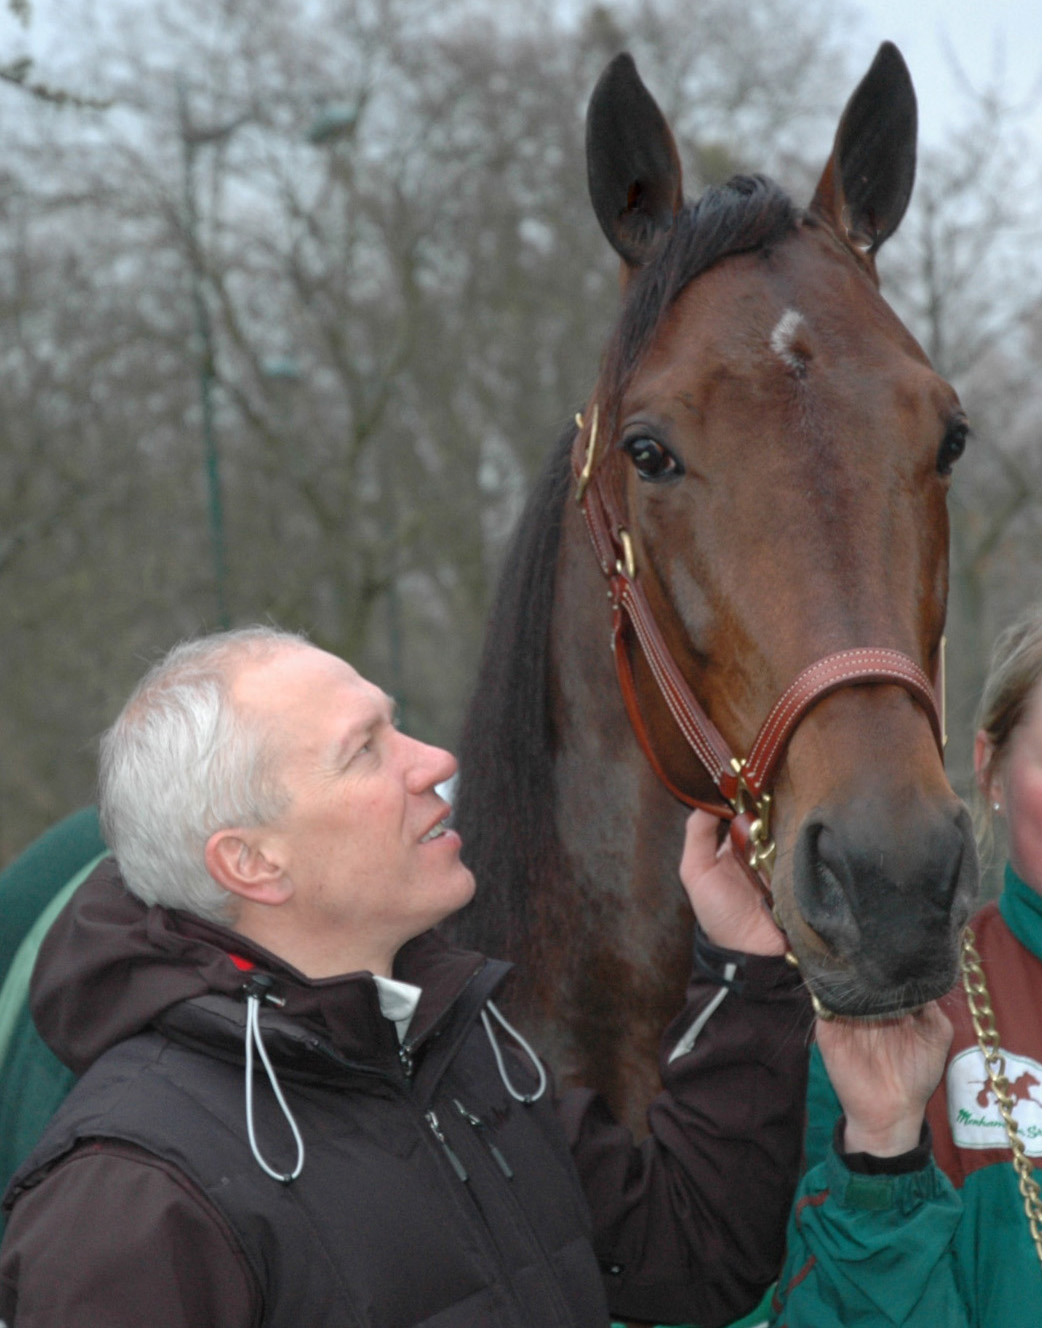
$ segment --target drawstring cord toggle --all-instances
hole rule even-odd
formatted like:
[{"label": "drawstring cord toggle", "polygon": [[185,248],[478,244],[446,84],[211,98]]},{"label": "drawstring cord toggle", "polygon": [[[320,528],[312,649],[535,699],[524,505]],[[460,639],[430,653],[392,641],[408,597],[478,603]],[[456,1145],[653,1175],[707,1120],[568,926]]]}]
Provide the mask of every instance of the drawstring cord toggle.
[{"label": "drawstring cord toggle", "polygon": [[[520,1033],[506,1019],[492,1001],[487,1000],[487,1009],[482,1010],[480,1016],[484,1029],[494,1055],[500,1077],[509,1094],[516,1100],[527,1106],[538,1100],[543,1094],[547,1086],[547,1077],[544,1067],[532,1047]],[[490,1013],[507,1034],[522,1048],[536,1070],[538,1077],[538,1085],[534,1093],[524,1093],[515,1088],[511,1080],[491,1021],[489,1017]]]},{"label": "drawstring cord toggle", "polygon": [[[283,1184],[288,1184],[300,1176],[304,1164],[304,1144],[296,1122],[286,1102],[263,1041],[259,1019],[260,1006],[264,1003],[283,1008],[285,1000],[274,992],[274,979],[262,973],[253,973],[243,989],[247,1004],[245,1038],[245,1102],[247,1131],[251,1150],[256,1161],[266,1174]],[[293,1135],[297,1148],[297,1161],[294,1170],[289,1173],[275,1171],[264,1159],[256,1142],[253,1114],[253,1063],[254,1047],[260,1056],[276,1099]]]}]

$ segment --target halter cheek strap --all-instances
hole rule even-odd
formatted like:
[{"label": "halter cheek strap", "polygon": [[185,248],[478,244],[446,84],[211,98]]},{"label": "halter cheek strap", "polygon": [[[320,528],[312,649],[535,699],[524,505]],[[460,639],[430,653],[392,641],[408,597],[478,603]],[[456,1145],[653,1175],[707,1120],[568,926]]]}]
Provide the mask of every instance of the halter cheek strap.
[{"label": "halter cheek strap", "polygon": [[[799,722],[824,696],[847,686],[876,683],[902,686],[924,708],[942,755],[945,735],[933,685],[920,666],[904,653],[886,647],[859,647],[828,654],[800,672],[772,707],[744,760],[737,758],[694,695],[665,642],[639,579],[618,489],[609,487],[608,466],[596,466],[598,416],[594,405],[584,447],[582,418],[575,417],[579,428],[573,448],[576,494],[598,562],[608,581],[613,614],[612,645],[620,687],[635,736],[659,779],[675,797],[690,806],[703,808],[731,822],[730,835],[739,858],[769,898],[769,880],[774,851],[769,828],[771,784],[778,765]],[[641,709],[632,667],[631,646],[640,647],[657,687],[683,737],[714,783],[722,801],[714,804],[693,798],[670,780],[652,743]]]}]

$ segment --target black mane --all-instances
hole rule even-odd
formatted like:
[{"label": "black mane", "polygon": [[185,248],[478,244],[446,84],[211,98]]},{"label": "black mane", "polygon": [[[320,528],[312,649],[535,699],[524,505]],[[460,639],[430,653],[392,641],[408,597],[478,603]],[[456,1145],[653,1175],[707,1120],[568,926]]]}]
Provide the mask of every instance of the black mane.
[{"label": "black mane", "polygon": [[[540,885],[550,894],[560,877],[554,810],[553,741],[549,715],[549,630],[563,510],[570,479],[570,449],[576,431],[572,426],[558,439],[528,501],[506,558],[488,625],[483,655],[460,742],[460,773],[454,819],[464,838],[464,858],[479,881],[476,901],[456,917],[452,930],[461,941],[494,954],[517,955],[535,925],[548,923],[553,899],[539,900]],[[627,383],[650,347],[664,315],[690,280],[727,255],[772,247],[796,226],[798,216],[787,194],[769,179],[739,176],[682,209],[652,262],[630,281],[625,304],[604,356],[598,390],[603,420],[612,429]]]},{"label": "black mane", "polygon": [[477,684],[466,713],[459,751],[460,771],[453,820],[463,836],[463,856],[478,880],[477,900],[455,918],[452,929],[462,942],[493,954],[510,955],[523,941],[529,925],[529,884],[551,878],[556,862],[556,837],[554,832],[552,739],[547,700],[550,620],[554,593],[554,575],[565,497],[570,483],[570,446],[575,430],[572,426],[559,438],[528,500],[507,554],[489,619]]}]

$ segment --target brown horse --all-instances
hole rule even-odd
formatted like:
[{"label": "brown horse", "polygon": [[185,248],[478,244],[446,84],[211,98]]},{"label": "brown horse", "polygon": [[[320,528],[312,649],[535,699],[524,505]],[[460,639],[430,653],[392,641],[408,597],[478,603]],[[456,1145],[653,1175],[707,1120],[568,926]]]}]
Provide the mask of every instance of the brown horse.
[{"label": "brown horse", "polygon": [[622,305],[574,452],[609,500],[612,549],[594,554],[573,468],[574,428],[560,440],[530,501],[506,565],[462,742],[457,818],[480,892],[461,922],[464,938],[522,963],[515,1001],[561,1076],[597,1087],[632,1122],[656,1088],[656,1042],[680,1000],[690,961],[692,925],[676,876],[686,809],[664,782],[690,800],[722,801],[699,758],[684,739],[632,630],[620,636],[657,775],[630,727],[609,645],[619,594],[611,561],[638,586],[682,679],[732,752],[746,754],[775,702],[807,667],[838,652],[882,648],[905,662],[892,682],[883,668],[811,697],[780,743],[773,780],[774,906],[812,991],[829,1010],[861,1016],[903,1010],[946,992],[955,978],[957,936],[976,892],[977,862],[968,817],[945,777],[928,682],[937,676],[947,590],[949,476],[969,432],[956,396],[879,294],[874,254],[902,220],[915,176],[916,100],[897,49],[886,43],[846,107],[816,193],[804,212],[768,179],[740,177],[685,204],[674,137],[626,54],[607,68],[592,97],[586,134],[590,192],[600,225],[622,260]]}]

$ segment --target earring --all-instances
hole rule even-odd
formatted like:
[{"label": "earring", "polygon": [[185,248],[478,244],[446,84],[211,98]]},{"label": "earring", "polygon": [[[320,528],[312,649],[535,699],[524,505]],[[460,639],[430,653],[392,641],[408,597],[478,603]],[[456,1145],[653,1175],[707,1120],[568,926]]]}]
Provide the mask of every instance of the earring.
[{"label": "earring", "polygon": [[995,801],[992,805],[994,813],[998,814],[1001,813],[1001,806],[999,802]]}]

